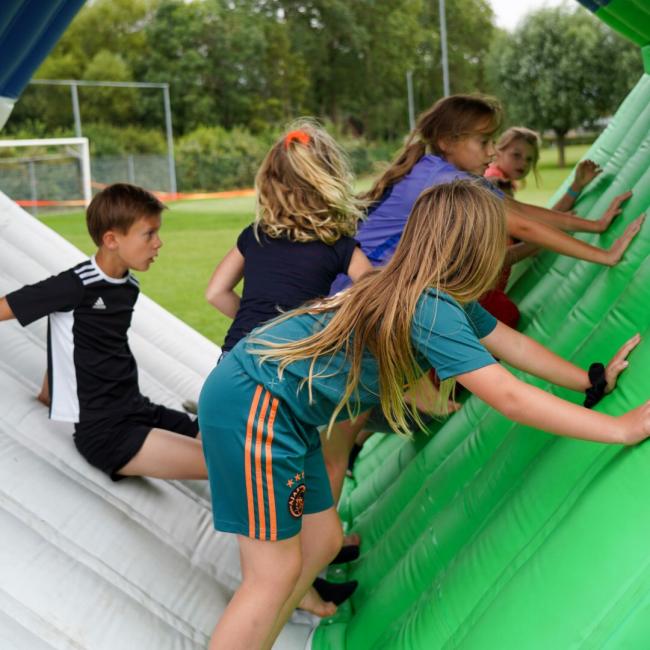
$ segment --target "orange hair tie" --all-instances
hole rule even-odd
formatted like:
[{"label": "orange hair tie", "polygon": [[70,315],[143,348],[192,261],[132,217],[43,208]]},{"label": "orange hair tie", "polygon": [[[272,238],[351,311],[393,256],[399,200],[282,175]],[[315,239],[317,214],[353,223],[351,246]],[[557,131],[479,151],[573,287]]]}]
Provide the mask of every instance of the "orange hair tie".
[{"label": "orange hair tie", "polygon": [[309,144],[310,140],[310,136],[303,131],[299,130],[295,130],[288,133],[285,137],[284,142],[284,147],[287,151],[292,141],[297,141],[305,145]]}]

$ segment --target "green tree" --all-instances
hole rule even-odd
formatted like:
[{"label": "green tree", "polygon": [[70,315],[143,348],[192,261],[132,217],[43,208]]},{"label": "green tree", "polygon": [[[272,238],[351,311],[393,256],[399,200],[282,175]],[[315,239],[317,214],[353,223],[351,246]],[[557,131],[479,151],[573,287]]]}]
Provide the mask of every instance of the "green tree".
[{"label": "green tree", "polygon": [[[485,91],[487,87],[485,70],[491,43],[495,35],[494,15],[488,0],[456,0],[446,3],[446,19],[448,38],[448,54],[450,78],[450,89],[452,93]],[[424,79],[426,84],[419,84],[419,93],[426,109],[432,90],[427,91],[427,86],[432,89],[436,96],[440,96],[443,90],[441,54],[439,2],[427,2],[423,7],[422,22],[426,31],[425,38],[418,43],[420,65],[416,71],[416,78]]]},{"label": "green tree", "polygon": [[[304,97],[310,82],[302,58],[291,46],[286,23],[276,16],[256,9],[253,3],[241,1],[211,0],[189,3],[178,0],[163,0],[147,29],[147,47],[142,52],[136,69],[140,78],[170,82],[175,126],[182,134],[203,125],[220,125],[230,129],[236,126],[251,126],[259,130],[267,122],[271,124],[284,120],[304,108]],[[159,107],[151,104],[147,112],[150,116],[159,113]]]},{"label": "green tree", "polygon": [[608,27],[580,8],[574,11],[561,7],[550,9],[544,9],[529,15],[512,35],[504,35],[495,42],[491,58],[491,73],[499,95],[507,100],[506,107],[509,122],[523,124],[541,131],[552,129],[557,137],[559,164],[565,165],[564,151],[566,134],[572,129],[589,124],[612,113],[642,73],[640,53],[637,47],[616,34]]},{"label": "green tree", "polygon": [[[143,29],[152,16],[158,0],[91,0],[76,16],[51,53],[36,72],[35,78],[56,79],[115,80],[133,80],[133,60],[146,45],[146,36]],[[46,86],[29,86],[19,101],[8,125],[8,129],[22,129],[26,124],[39,125],[36,129],[48,130],[65,129],[72,134],[73,122],[69,89]],[[127,121],[138,122],[137,95],[134,91],[82,88],[80,92],[82,120],[123,123]]]},{"label": "green tree", "polygon": [[366,3],[358,7],[358,20],[365,30],[365,37],[357,64],[347,74],[354,79],[354,88],[350,89],[348,102],[351,113],[363,122],[365,135],[373,139],[393,139],[404,133],[407,127],[408,109],[406,91],[406,72],[415,67],[418,57],[418,49],[412,45],[424,38],[424,31],[420,19],[423,8],[423,0],[377,0],[373,5],[372,11],[368,11]]},{"label": "green tree", "polygon": [[[203,126],[242,127],[256,133],[272,130],[296,115],[311,114],[333,122],[341,132],[362,133],[369,139],[395,140],[407,129],[406,71],[414,70],[417,109],[424,109],[442,93],[437,6],[435,0],[146,0],[89,0],[37,74],[41,77],[95,80],[129,80],[170,83],[174,130],[179,136]],[[452,91],[484,90],[484,63],[493,28],[488,0],[455,0],[446,4]],[[131,125],[160,130],[164,122],[160,91],[79,88],[83,123]],[[35,87],[25,93],[7,126],[23,130],[29,125],[42,131],[73,128],[69,89]]]},{"label": "green tree", "polygon": [[[100,87],[89,86],[78,89],[84,122],[107,122],[117,124],[132,123],[137,110],[138,91],[132,88]],[[81,77],[87,81],[106,80],[122,82],[133,81],[133,74],[131,68],[121,55],[102,48],[89,60]]]}]

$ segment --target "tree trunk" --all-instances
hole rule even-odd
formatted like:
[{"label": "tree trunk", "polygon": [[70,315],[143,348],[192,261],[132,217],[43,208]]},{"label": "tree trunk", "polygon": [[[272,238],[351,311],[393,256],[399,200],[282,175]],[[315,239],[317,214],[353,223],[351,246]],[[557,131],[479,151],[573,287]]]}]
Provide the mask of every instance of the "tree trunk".
[{"label": "tree trunk", "polygon": [[556,130],[556,141],[558,152],[558,165],[560,168],[564,168],[566,163],[565,156],[565,145],[566,147],[565,137],[566,131],[560,132]]}]

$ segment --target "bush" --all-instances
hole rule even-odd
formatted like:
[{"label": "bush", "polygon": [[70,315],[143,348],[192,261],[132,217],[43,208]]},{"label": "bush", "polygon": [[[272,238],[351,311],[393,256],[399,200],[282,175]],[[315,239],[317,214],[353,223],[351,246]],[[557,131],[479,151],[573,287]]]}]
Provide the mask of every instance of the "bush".
[{"label": "bush", "polygon": [[[245,129],[238,128],[228,131],[220,127],[200,127],[179,139],[176,146],[176,165],[179,188],[183,191],[209,191],[248,187],[252,187],[257,170],[268,150],[278,136],[277,132],[269,131],[254,135]],[[379,165],[392,159],[395,152],[400,146],[400,142],[369,142],[363,138],[347,136],[337,131],[331,124],[326,124],[327,128],[348,154],[354,174],[358,176],[376,173]]]},{"label": "bush", "polygon": [[347,153],[350,159],[353,171],[356,176],[374,175],[379,172],[380,168],[392,160],[400,146],[400,142],[369,142],[362,138],[349,138],[339,141],[342,146]]},{"label": "bush", "polygon": [[177,175],[179,188],[183,191],[191,191],[204,190],[208,191],[252,187],[257,170],[273,140],[272,136],[255,136],[243,129],[236,128],[229,131],[218,127],[200,127],[180,138],[177,142],[175,150]]},{"label": "bush", "polygon": [[[267,130],[255,135],[242,127],[230,130],[216,126],[201,127],[175,140],[175,158],[179,191],[213,191],[252,187],[256,173],[264,157],[278,135],[277,130]],[[84,134],[90,142],[94,180],[104,183],[130,181],[157,189],[166,188],[166,142],[164,134],[160,130],[129,126],[120,127],[99,123],[84,124]],[[353,172],[356,176],[373,175],[377,173],[381,164],[391,161],[401,142],[370,142],[364,138],[346,134],[331,123],[326,123],[325,127],[348,154]],[[11,137],[61,137],[74,135],[68,130],[60,130],[56,133],[48,132],[38,124],[31,124],[30,128],[17,131]],[[132,179],[127,172],[127,157],[131,158],[135,173]]]},{"label": "bush", "polygon": [[84,136],[89,138],[91,156],[113,156],[127,154],[165,154],[167,150],[165,134],[159,129],[146,129],[136,126],[117,127],[101,123],[89,123],[83,125]]}]

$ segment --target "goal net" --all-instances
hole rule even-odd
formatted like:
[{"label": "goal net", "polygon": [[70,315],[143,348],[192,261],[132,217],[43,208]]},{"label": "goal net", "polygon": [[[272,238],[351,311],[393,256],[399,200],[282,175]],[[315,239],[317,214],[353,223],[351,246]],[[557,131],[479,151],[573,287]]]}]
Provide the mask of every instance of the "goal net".
[{"label": "goal net", "polygon": [[40,210],[57,208],[82,207],[87,206],[92,197],[89,146],[87,138],[53,138],[43,139],[0,140],[0,190],[34,214]]}]

